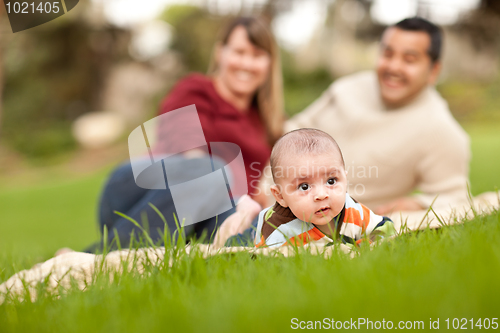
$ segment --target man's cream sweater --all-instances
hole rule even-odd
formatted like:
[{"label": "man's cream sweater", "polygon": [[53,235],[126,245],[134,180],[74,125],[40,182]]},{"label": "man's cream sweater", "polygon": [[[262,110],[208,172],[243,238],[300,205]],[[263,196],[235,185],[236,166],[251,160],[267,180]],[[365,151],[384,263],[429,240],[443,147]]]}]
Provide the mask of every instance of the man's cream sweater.
[{"label": "man's cream sweater", "polygon": [[468,170],[470,155],[469,140],[468,136],[451,114],[446,102],[433,87],[427,87],[409,104],[401,108],[388,110],[381,101],[376,74],[372,72],[362,72],[336,80],[317,100],[301,113],[288,120],[285,126],[285,132],[299,128],[316,128],[331,134],[338,143],[344,155],[349,184],[348,191],[352,196],[372,209],[379,205],[402,196],[414,195],[424,207],[428,207],[437,195],[434,207],[443,207],[465,201],[467,197]]}]

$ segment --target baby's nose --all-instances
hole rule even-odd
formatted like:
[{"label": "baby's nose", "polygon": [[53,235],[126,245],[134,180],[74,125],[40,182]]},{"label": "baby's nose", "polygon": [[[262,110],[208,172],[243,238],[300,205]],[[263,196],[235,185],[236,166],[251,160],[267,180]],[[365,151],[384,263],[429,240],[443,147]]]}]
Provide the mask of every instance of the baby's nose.
[{"label": "baby's nose", "polygon": [[323,200],[327,198],[328,198],[328,194],[326,190],[325,192],[325,189],[321,188],[316,191],[314,199],[317,201]]}]

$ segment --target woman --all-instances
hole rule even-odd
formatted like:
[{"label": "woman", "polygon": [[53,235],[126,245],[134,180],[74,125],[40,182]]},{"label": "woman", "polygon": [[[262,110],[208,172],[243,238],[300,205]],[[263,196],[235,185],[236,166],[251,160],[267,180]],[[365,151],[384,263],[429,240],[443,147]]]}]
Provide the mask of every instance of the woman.
[{"label": "woman", "polygon": [[[283,123],[281,70],[277,47],[269,28],[259,19],[252,17],[240,18],[235,19],[226,27],[214,49],[209,75],[195,74],[188,75],[176,85],[162,103],[160,114],[165,114],[174,110],[194,104],[207,142],[230,142],[239,146],[243,159],[250,196],[257,201],[262,200],[255,195],[256,183],[251,181],[259,178],[269,158],[271,146],[281,136]],[[141,223],[147,221],[149,235],[156,244],[163,240],[164,222],[152,208],[150,203],[157,207],[166,218],[169,232],[175,235],[176,225],[173,215],[177,215],[170,189],[160,190],[144,189],[136,185],[130,162],[126,163],[114,171],[106,184],[99,203],[99,225],[101,232],[107,228],[107,244],[111,244],[113,239],[117,236],[121,246],[128,247],[131,240],[131,233],[142,236],[142,231],[130,221],[116,214],[116,210]],[[210,161],[210,157],[204,149],[193,149],[167,161],[164,169],[180,173],[184,176],[196,173],[197,166],[204,160]],[[232,209],[220,215],[186,227],[184,231],[187,236],[192,235],[196,237],[211,236],[224,219],[236,211]],[[165,127],[159,126],[158,145],[151,150],[157,153],[162,153],[171,148],[175,141],[162,140]],[[169,130],[178,130],[188,137],[190,132],[195,126],[192,122],[186,122],[179,126],[170,125]],[[200,210],[210,204],[210,197],[207,193],[207,202],[198,203],[192,210]],[[95,252],[102,248],[102,241],[88,248],[85,252]],[[215,169],[222,167],[223,161],[214,157],[213,162]],[[249,201],[254,210],[261,209],[250,200],[243,198],[242,203]],[[116,243],[110,247],[116,248]]]}]

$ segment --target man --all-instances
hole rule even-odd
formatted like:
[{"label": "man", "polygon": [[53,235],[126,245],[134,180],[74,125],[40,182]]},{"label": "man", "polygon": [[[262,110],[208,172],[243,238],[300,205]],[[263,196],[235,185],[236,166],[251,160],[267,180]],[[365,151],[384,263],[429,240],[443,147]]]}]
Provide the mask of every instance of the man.
[{"label": "man", "polygon": [[466,200],[470,153],[468,136],[452,116],[446,103],[433,87],[441,69],[440,57],[441,53],[442,35],[440,28],[422,18],[409,18],[386,29],[382,36],[380,52],[375,72],[364,72],[345,77],[336,81],[308,108],[288,121],[286,125],[286,131],[307,127],[318,128],[330,134],[336,139],[344,153],[349,182],[348,192],[379,214],[386,214],[392,211],[425,209],[434,201],[433,207],[445,206]]}]

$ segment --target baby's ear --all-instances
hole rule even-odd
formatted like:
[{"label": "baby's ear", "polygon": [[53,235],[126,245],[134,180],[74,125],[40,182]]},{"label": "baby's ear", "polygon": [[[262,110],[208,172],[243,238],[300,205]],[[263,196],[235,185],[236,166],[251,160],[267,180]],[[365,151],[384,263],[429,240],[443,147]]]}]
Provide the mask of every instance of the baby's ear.
[{"label": "baby's ear", "polygon": [[288,207],[288,206],[282,195],[282,190],[281,185],[280,185],[275,184],[270,187],[271,191],[271,192],[278,203],[283,207]]}]

